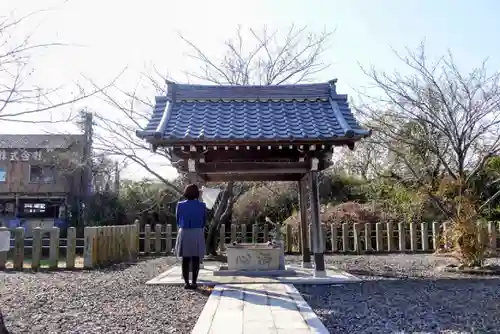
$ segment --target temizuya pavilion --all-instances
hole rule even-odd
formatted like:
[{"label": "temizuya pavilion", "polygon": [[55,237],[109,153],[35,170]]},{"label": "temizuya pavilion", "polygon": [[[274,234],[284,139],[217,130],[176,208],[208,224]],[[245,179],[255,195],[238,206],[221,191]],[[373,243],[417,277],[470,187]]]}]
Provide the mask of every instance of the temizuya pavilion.
[{"label": "temizuya pavilion", "polygon": [[355,142],[370,135],[370,131],[360,127],[348,106],[347,95],[336,94],[336,79],[326,83],[271,86],[223,86],[178,84],[168,81],[166,96],[157,97],[153,114],[146,128],[136,133],[138,137],[150,142],[153,150],[164,149],[171,155],[173,162],[180,173],[188,173],[191,182],[254,181],[299,181],[300,197],[302,258],[304,267],[311,267],[307,226],[311,223],[311,234],[316,276],[321,276],[325,273],[324,254],[324,245],[319,218],[318,172],[330,166],[334,146],[346,145],[353,150]]}]

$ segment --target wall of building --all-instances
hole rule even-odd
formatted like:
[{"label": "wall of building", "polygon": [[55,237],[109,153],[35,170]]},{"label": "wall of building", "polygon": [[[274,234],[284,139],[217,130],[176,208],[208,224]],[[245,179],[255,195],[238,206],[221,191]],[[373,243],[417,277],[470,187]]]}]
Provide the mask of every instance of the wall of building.
[{"label": "wall of building", "polygon": [[[78,159],[80,156],[76,147],[69,151],[62,149],[53,150],[5,149],[0,148],[0,193],[28,193],[32,194],[43,193],[71,193],[77,196],[81,190],[80,188],[81,172]],[[42,169],[42,178],[37,180],[35,168]],[[74,157],[77,161],[68,161]]]}]

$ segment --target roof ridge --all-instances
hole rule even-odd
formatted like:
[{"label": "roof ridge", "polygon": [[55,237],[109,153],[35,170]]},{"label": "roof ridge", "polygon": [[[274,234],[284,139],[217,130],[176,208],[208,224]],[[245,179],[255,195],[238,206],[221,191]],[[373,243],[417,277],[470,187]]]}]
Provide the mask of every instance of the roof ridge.
[{"label": "roof ridge", "polygon": [[174,85],[181,88],[190,87],[215,87],[246,88],[260,88],[267,87],[292,88],[303,87],[312,86],[310,87],[319,86],[323,86],[330,83],[329,82],[313,83],[286,84],[274,85],[237,85],[225,84],[221,85],[213,84],[197,84],[181,83],[169,82],[168,86],[169,85]]},{"label": "roof ridge", "polygon": [[327,98],[336,95],[335,79],[328,82],[318,83],[308,83],[293,85],[288,84],[284,85],[225,85],[191,84],[180,84],[168,81],[166,99],[176,100],[193,99],[244,99],[270,99],[293,98],[297,97],[304,98]]}]

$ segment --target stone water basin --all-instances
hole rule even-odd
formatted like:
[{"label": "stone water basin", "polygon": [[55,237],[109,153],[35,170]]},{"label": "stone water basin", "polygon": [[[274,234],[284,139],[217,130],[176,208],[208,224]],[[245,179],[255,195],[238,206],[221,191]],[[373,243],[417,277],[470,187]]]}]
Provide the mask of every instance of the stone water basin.
[{"label": "stone water basin", "polygon": [[267,271],[280,269],[280,257],[283,251],[279,245],[268,245],[267,243],[257,244],[243,244],[232,245],[232,244],[226,246],[227,250],[227,259],[228,263],[227,270],[232,271],[257,271],[262,270]]}]

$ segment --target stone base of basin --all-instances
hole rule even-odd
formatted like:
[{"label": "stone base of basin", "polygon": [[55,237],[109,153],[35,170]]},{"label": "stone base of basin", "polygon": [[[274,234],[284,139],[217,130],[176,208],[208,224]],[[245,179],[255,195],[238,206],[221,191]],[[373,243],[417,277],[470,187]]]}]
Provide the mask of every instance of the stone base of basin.
[{"label": "stone base of basin", "polygon": [[278,269],[274,270],[229,270],[228,267],[223,265],[219,269],[218,271],[214,271],[213,274],[215,276],[235,276],[258,277],[292,277],[297,275],[296,271],[292,269],[288,269],[282,270]]}]

